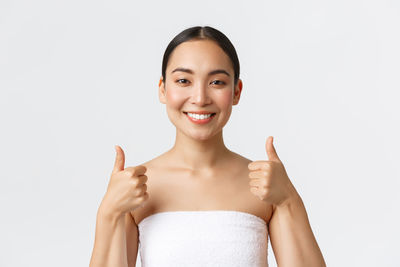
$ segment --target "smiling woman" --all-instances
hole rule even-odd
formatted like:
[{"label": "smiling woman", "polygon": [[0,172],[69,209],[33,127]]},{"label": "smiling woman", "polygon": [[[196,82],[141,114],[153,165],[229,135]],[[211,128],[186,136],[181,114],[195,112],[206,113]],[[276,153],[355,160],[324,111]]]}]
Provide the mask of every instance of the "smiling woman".
[{"label": "smiling woman", "polygon": [[214,27],[190,27],[178,34],[168,45],[163,58],[161,75],[158,86],[159,101],[165,105],[169,119],[176,129],[175,143],[171,149],[153,159],[134,167],[125,167],[125,154],[121,147],[116,146],[116,158],[108,189],[98,210],[95,244],[90,266],[135,266],[138,253],[143,267],[167,266],[243,266],[266,267],[269,235],[279,266],[325,266],[323,258],[309,225],[307,215],[301,199],[286,173],[272,143],[272,138],[267,138],[266,149],[269,161],[252,161],[228,149],[223,141],[223,128],[229,120],[233,105],[238,105],[243,85],[239,75],[239,61],[234,47],[227,37]]},{"label": "smiling woman", "polygon": [[[228,38],[216,29],[209,27],[197,27],[187,29],[174,38],[167,47],[163,58],[162,73],[159,84],[159,92],[160,102],[166,105],[168,116],[177,129],[177,142],[186,136],[191,136],[198,140],[208,141],[203,146],[208,142],[208,146],[216,144],[222,144],[222,129],[229,119],[232,110],[232,106],[238,103],[242,87],[242,82],[239,78],[240,64],[235,50]],[[209,117],[199,114],[216,114]]]}]

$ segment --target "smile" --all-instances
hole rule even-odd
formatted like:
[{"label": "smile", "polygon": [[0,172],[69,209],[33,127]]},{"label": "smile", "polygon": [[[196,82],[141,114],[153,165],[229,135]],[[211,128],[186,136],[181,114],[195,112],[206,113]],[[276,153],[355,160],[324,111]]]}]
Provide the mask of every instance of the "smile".
[{"label": "smile", "polygon": [[203,114],[199,114],[184,112],[187,118],[189,118],[189,120],[197,124],[203,124],[207,123],[212,120],[212,119],[216,114],[217,113]]}]

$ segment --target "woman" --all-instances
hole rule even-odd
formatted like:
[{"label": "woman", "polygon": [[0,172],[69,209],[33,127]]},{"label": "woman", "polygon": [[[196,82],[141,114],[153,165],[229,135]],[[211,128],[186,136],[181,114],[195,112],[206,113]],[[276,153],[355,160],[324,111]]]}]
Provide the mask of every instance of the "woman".
[{"label": "woman", "polygon": [[235,49],[227,37],[216,29],[207,26],[189,28],[181,32],[170,42],[163,57],[162,74],[159,84],[159,101],[166,105],[168,117],[176,128],[176,142],[170,150],[151,160],[135,167],[124,167],[125,157],[122,147],[116,146],[117,155],[107,191],[98,210],[95,241],[90,266],[135,266],[139,250],[142,266],[267,266],[267,248],[269,235],[278,266],[326,266],[323,257],[312,232],[302,200],[292,184],[275,150],[272,137],[267,137],[266,150],[269,160],[252,161],[228,149],[224,144],[222,130],[231,115],[232,106],[239,103],[243,84],[239,76],[239,62]]}]

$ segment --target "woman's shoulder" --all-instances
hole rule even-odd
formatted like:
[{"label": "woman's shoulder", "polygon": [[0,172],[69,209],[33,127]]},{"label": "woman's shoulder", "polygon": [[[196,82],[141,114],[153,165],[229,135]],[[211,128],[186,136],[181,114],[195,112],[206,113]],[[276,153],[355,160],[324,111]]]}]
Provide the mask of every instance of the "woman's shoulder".
[{"label": "woman's shoulder", "polygon": [[248,164],[252,162],[252,160],[236,152],[231,151],[231,152],[233,156],[233,161],[236,161],[236,163],[241,165],[242,166],[246,166],[246,168]]},{"label": "woman's shoulder", "polygon": [[140,164],[140,165],[145,166],[147,170],[157,169],[161,168],[164,166],[166,166],[166,159],[167,161],[166,153],[162,153],[164,154],[161,154]]},{"label": "woman's shoulder", "polygon": [[134,218],[136,225],[146,216],[146,212],[153,206],[157,197],[157,192],[155,195],[156,190],[159,186],[158,178],[162,169],[162,165],[164,165],[162,160],[162,155],[153,158],[149,160],[139,164],[137,164],[146,167],[146,172],[143,174],[147,176],[146,187],[147,185],[147,192],[150,198],[146,202],[146,207],[137,208],[130,211],[132,217]]}]

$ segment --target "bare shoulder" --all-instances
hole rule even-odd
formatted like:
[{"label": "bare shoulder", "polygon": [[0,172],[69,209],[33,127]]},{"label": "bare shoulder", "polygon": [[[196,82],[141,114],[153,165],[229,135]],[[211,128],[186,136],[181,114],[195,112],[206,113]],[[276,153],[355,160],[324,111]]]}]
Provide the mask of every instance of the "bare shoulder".
[{"label": "bare shoulder", "polygon": [[[243,185],[246,189],[244,190],[250,191],[249,186],[250,188],[249,182],[250,182],[249,178],[249,174],[250,170],[248,169],[248,165],[252,162],[254,161],[239,154],[234,152],[232,152],[234,156],[234,164],[239,167],[238,168],[238,177],[242,177],[243,179]],[[258,206],[258,210],[259,214],[263,217],[268,224],[272,216],[273,211],[273,207],[272,204],[269,204],[265,202],[259,201],[259,199],[250,193],[249,196],[248,203],[254,203],[251,205],[255,206],[253,207]],[[260,203],[256,205],[255,203]]]},{"label": "bare shoulder", "polygon": [[[159,173],[162,168],[165,164],[165,162],[163,158],[164,154],[162,154],[152,159],[137,165],[137,166],[140,165],[146,167],[146,171],[145,174],[148,178],[146,183],[147,189],[147,193],[152,197],[145,202],[148,202],[153,203],[154,197],[152,193],[157,186],[157,178],[159,175]],[[130,212],[131,216],[132,216],[137,226],[140,221],[143,216],[143,211],[147,209],[140,208],[138,208]],[[146,203],[146,206],[149,207],[149,203]]]},{"label": "bare shoulder", "polygon": [[248,164],[252,162],[252,160],[241,155],[235,152],[231,151],[231,152],[233,156],[233,160],[232,158],[233,163],[237,164],[239,164],[235,166],[241,166],[239,167],[243,169],[246,170],[248,169]]},{"label": "bare shoulder", "polygon": [[[188,175],[181,171],[176,171],[174,167],[175,164],[164,154],[141,164],[147,168],[145,174],[148,178],[146,184],[149,197],[144,206],[130,212],[137,225],[146,217],[157,212],[171,210],[218,209],[241,210],[261,217],[268,223],[271,216],[272,208],[270,205],[261,201],[254,195],[250,192],[248,164],[253,161],[235,152],[231,151],[226,157],[226,161],[212,174],[218,179],[205,179],[200,182],[200,179],[187,179]],[[203,196],[207,193],[210,199],[205,204]],[[182,199],[187,200],[182,203]]]}]

